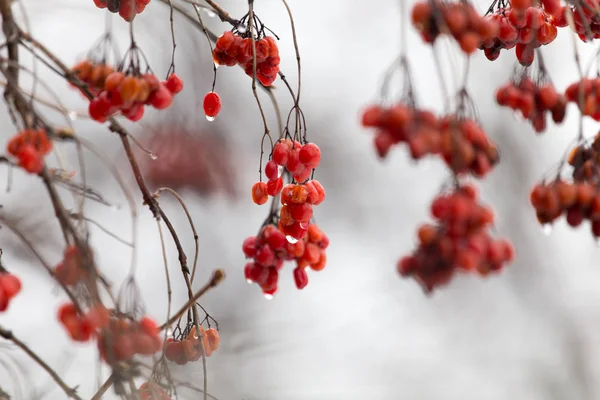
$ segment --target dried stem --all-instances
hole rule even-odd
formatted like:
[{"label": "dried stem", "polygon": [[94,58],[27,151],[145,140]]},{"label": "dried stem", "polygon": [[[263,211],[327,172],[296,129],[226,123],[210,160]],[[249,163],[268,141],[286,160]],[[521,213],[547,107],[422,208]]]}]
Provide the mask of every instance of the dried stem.
[{"label": "dried stem", "polygon": [[11,331],[7,330],[0,326],[0,336],[7,340],[11,341],[13,343],[22,350],[46,371],[70,399],[83,400],[77,394],[74,389],[70,388],[58,375],[51,367],[47,364],[32,350],[24,343],[14,336],[14,335]]}]

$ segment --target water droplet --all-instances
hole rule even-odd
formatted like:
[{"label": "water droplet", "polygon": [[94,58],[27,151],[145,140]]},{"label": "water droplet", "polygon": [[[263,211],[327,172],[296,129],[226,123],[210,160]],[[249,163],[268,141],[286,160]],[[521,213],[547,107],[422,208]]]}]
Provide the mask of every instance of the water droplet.
[{"label": "water droplet", "polygon": [[286,238],[289,243],[294,244],[298,242],[299,241],[295,238],[289,235],[287,235]]},{"label": "water droplet", "polygon": [[217,14],[211,10],[206,8],[203,8],[204,12],[206,13],[208,17],[213,18],[217,16]]},{"label": "water droplet", "polygon": [[218,63],[214,62],[214,64],[215,68],[219,68],[220,65]]},{"label": "water droplet", "polygon": [[248,279],[246,279],[246,282],[249,284],[253,284],[254,282],[252,280]]},{"label": "water droplet", "polygon": [[78,117],[77,118],[77,113],[74,111],[69,111],[68,114],[68,118],[72,121],[76,121]]},{"label": "water droplet", "polygon": [[245,26],[238,26],[237,28],[238,32],[242,34],[246,33],[247,30]]},{"label": "water droplet", "polygon": [[215,120],[215,117],[211,117],[207,115],[206,118],[209,122],[211,122]]},{"label": "water droplet", "polygon": [[545,236],[550,236],[551,233],[553,228],[551,224],[544,224],[542,227],[542,231]]},{"label": "water droplet", "polygon": [[268,293],[264,293],[263,296],[264,294],[265,299],[270,300],[271,300],[275,297],[273,295]]},{"label": "water droplet", "polygon": [[171,337],[173,334],[173,332],[171,328],[170,327],[167,331],[167,336]]},{"label": "water droplet", "polygon": [[152,160],[157,160],[158,158],[158,156],[153,153],[150,153],[149,156]]}]

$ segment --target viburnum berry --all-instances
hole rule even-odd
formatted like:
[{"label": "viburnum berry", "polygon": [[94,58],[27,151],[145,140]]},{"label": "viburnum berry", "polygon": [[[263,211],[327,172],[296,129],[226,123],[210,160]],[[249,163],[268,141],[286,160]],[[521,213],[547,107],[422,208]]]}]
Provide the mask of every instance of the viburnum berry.
[{"label": "viburnum berry", "polygon": [[363,127],[376,128],[374,145],[378,154],[382,159],[388,154],[393,145],[406,142],[413,159],[420,159],[429,154],[441,156],[448,167],[456,174],[469,173],[478,177],[484,177],[499,161],[499,153],[495,145],[489,141],[485,132],[477,122],[468,118],[458,118],[456,114],[451,114],[439,119],[432,112],[416,109],[402,103],[386,108],[376,105],[368,107],[363,113],[362,120]]},{"label": "viburnum berry", "polygon": [[485,40],[480,46],[489,60],[497,59],[502,49],[510,49],[514,47],[517,58],[520,64],[524,66],[529,66],[534,62],[535,49],[553,42],[557,36],[557,26],[552,13],[556,13],[554,0],[548,2],[550,10],[533,5],[524,6],[530,2],[505,7],[499,6],[495,12],[485,17],[487,21],[496,24],[499,28],[494,36]]},{"label": "viburnum berry", "polygon": [[258,205],[260,205],[265,204],[268,200],[268,188],[267,183],[263,182],[257,182],[253,185],[252,190],[252,198],[254,202]]},{"label": "viburnum berry", "polygon": [[27,129],[20,132],[9,140],[7,147],[7,152],[18,159],[18,163],[26,172],[33,174],[38,174],[43,170],[44,162],[44,156],[52,150],[52,143],[48,138],[44,129]]},{"label": "viburnum berry", "polygon": [[131,121],[138,121],[144,116],[145,106],[150,105],[157,109],[166,109],[172,104],[174,95],[182,90],[183,84],[180,78],[171,74],[167,80],[161,82],[154,74],[126,74],[121,71],[112,71],[103,81],[102,90],[98,92],[90,102],[88,110],[91,118],[99,122],[104,122],[109,118],[119,113]]},{"label": "viburnum berry", "polygon": [[203,102],[203,106],[207,119],[212,120],[218,115],[221,109],[222,104],[219,96],[216,92],[210,91],[212,92],[207,93],[205,97]]},{"label": "viburnum berry", "polygon": [[125,20],[129,22],[133,20],[137,14],[142,13],[147,5],[149,4],[150,0],[93,0],[97,8],[103,9],[105,8],[112,13],[118,13]]},{"label": "viburnum berry", "polygon": [[99,62],[89,59],[85,59],[71,68],[71,72],[81,81],[86,84],[88,90],[95,96],[105,89],[105,84],[107,79],[114,71],[113,67],[103,62]]},{"label": "viburnum berry", "polygon": [[293,243],[288,241],[280,229],[271,223],[263,227],[257,236],[250,237],[245,240],[242,247],[245,256],[253,260],[246,264],[244,271],[245,277],[248,283],[255,283],[260,286],[265,296],[271,298],[277,291],[280,272],[285,261],[296,261],[296,267],[293,273],[295,283],[298,289],[303,289],[308,283],[308,275],[306,269],[310,268],[316,271],[320,271],[325,267],[326,261],[325,251],[329,244],[329,240],[316,224],[310,224],[306,230],[307,234],[300,240]]},{"label": "viburnum berry", "polygon": [[453,3],[444,3],[438,0],[433,1],[424,1],[415,3],[412,10],[412,21],[413,25],[419,32],[423,40],[427,43],[433,43],[440,34],[447,33],[454,37],[465,54],[472,54],[486,41],[493,39],[499,29],[498,24],[494,21],[481,17],[471,4],[465,2]]},{"label": "viburnum berry", "polygon": [[177,74],[173,73],[168,76],[168,77],[166,81],[166,85],[168,89],[172,94],[176,94],[180,93],[183,89],[183,81]]},{"label": "viburnum berry", "polygon": [[143,317],[138,321],[124,317],[111,317],[102,329],[98,331],[98,338],[97,343],[100,355],[103,360],[111,365],[116,362],[130,360],[135,354],[146,355],[151,355],[159,351],[162,347],[162,341],[157,324],[153,320],[148,317]]},{"label": "viburnum berry", "polygon": [[554,87],[550,84],[537,84],[528,77],[524,77],[518,82],[512,82],[501,87],[496,94],[496,99],[499,105],[508,107],[514,110],[520,111],[521,115],[530,122],[537,133],[543,132],[546,127],[546,114],[550,113],[555,123],[560,123],[564,120],[566,113],[567,98],[556,91]]},{"label": "viburnum berry", "polygon": [[204,352],[207,357],[211,356],[213,352],[218,349],[220,342],[218,331],[214,328],[210,328],[206,330],[201,325],[199,326],[200,334],[199,336],[195,325],[193,325],[187,334],[184,332],[179,339],[172,338],[168,338],[165,349],[165,356],[168,360],[176,363],[180,365],[199,360],[202,355],[202,347],[204,347]]},{"label": "viburnum berry", "polygon": [[575,82],[568,86],[565,92],[566,99],[570,102],[575,103],[579,108],[582,115],[589,116],[595,120],[600,122],[600,77],[591,79],[589,78],[582,78],[579,82]]},{"label": "viburnum berry", "polygon": [[275,164],[283,167],[292,174],[296,182],[304,182],[310,177],[312,170],[317,168],[321,159],[321,152],[319,148],[316,144],[312,143],[301,144],[300,142],[287,139],[281,139],[273,146],[272,156],[272,160]]},{"label": "viburnum berry", "polygon": [[4,270],[5,271],[0,271],[0,312],[6,311],[9,306],[11,300],[20,292],[22,287],[21,280],[16,276]]},{"label": "viburnum berry", "polygon": [[490,209],[479,204],[477,192],[473,186],[464,185],[454,189],[451,193],[441,195],[434,200],[431,207],[432,216],[438,221],[436,225],[426,224],[421,226],[418,231],[419,246],[414,253],[401,259],[396,267],[402,276],[412,276],[419,282],[425,291],[430,292],[436,287],[447,284],[457,270],[484,276],[502,269],[504,264],[512,261],[514,257],[514,249],[510,242],[502,239],[498,240],[492,238],[487,231],[493,222],[494,213]]},{"label": "viburnum berry", "polygon": [[[254,76],[254,60],[252,48],[252,39],[247,36],[242,37],[239,34],[227,31],[217,39],[213,53],[214,62],[219,65],[231,66],[240,65],[248,76]],[[276,40],[270,36],[255,39],[256,73],[256,77],[261,84],[268,87],[274,82],[279,72],[280,57]]]}]

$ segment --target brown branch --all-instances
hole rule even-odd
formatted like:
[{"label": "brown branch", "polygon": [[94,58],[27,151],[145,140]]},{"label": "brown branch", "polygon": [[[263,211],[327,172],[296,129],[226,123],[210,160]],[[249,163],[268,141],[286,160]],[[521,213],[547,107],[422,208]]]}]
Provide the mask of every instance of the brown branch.
[{"label": "brown branch", "polygon": [[93,396],[90,400],[100,400],[106,391],[111,387],[114,382],[114,374],[111,374],[98,390]]},{"label": "brown branch", "polygon": [[48,364],[47,364],[32,350],[25,344],[18,339],[14,335],[11,331],[7,330],[0,326],[0,337],[10,341],[14,344],[21,349],[39,365],[47,372],[63,391],[67,394],[68,398],[72,398],[78,400],[83,400],[77,394],[75,390],[69,387]]},{"label": "brown branch", "polygon": [[239,25],[239,21],[238,20],[231,17],[229,13],[224,10],[219,4],[212,0],[205,0],[206,3],[210,5],[214,11],[221,20],[221,21],[230,23],[231,25],[235,26]]},{"label": "brown branch", "polygon": [[165,329],[174,323],[185,314],[186,311],[193,306],[198,299],[211,289],[217,286],[222,282],[225,277],[224,270],[218,269],[214,271],[212,276],[209,282],[208,282],[195,294],[181,307],[179,311],[172,316],[169,320],[162,324],[159,328],[161,330]]}]

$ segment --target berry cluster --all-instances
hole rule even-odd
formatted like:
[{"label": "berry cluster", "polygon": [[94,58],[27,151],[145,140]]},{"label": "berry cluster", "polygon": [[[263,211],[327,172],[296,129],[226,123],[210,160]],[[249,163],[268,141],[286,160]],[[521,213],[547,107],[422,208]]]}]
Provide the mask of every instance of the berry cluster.
[{"label": "berry cluster", "polygon": [[97,343],[100,355],[103,360],[110,364],[114,364],[116,362],[130,360],[135,354],[146,355],[151,355],[162,349],[162,340],[159,333],[159,329],[155,321],[148,317],[144,317],[139,321],[132,320],[124,317],[114,317],[107,320],[99,333]]},{"label": "berry cluster", "polygon": [[[244,36],[228,31],[219,37],[215,44],[213,52],[213,58],[216,64],[220,65],[231,66],[240,65],[248,76],[253,76],[253,60],[252,39]],[[256,76],[262,85],[267,86],[271,86],[278,74],[280,61],[279,52],[276,40],[270,36],[267,36],[255,41],[256,67]]]},{"label": "berry cluster", "polygon": [[438,196],[431,205],[431,213],[437,221],[436,225],[425,224],[418,229],[419,246],[412,255],[402,258],[398,264],[398,271],[403,276],[414,276],[427,293],[449,282],[455,272],[459,270],[484,276],[493,271],[500,271],[504,264],[512,261],[514,257],[514,249],[507,240],[493,240],[487,231],[495,218],[492,210],[479,204],[476,189],[468,184],[455,189],[452,193]]},{"label": "berry cluster", "polygon": [[103,90],[90,102],[89,111],[91,118],[99,122],[104,122],[110,117],[119,112],[131,121],[138,121],[143,117],[145,105],[150,105],[157,109],[164,109],[169,107],[172,103],[174,95],[180,92],[183,88],[183,81],[175,74],[170,74],[166,81],[160,81],[155,75],[150,73],[141,75],[124,73],[116,70],[105,78]]},{"label": "berry cluster", "polygon": [[85,59],[74,66],[71,71],[77,78],[87,85],[87,89],[96,97],[104,88],[107,77],[115,71],[113,67],[107,64],[99,62],[96,62],[90,59]]},{"label": "berry cluster", "polygon": [[118,13],[124,20],[129,22],[133,20],[137,14],[142,13],[145,8],[150,2],[150,0],[93,0],[96,6],[101,9],[107,8],[111,13]]},{"label": "berry cluster", "polygon": [[555,24],[560,27],[564,27],[568,26],[567,14],[571,13],[575,27],[575,32],[583,42],[589,42],[600,37],[600,15],[598,12],[598,6],[595,0],[582,0],[574,3],[567,2],[568,6],[566,7],[559,7],[555,16]]},{"label": "berry cluster", "polygon": [[[193,326],[187,335],[185,335],[180,339],[168,338],[164,353],[167,359],[180,365],[199,360],[202,355],[202,349],[199,336],[197,334],[196,326]],[[200,324],[200,330],[202,339],[202,343],[206,356],[211,356],[213,352],[218,349],[220,341],[218,332],[215,328],[210,328],[206,330]]]},{"label": "berry cluster", "polygon": [[600,132],[596,137],[591,146],[586,144],[575,147],[569,155],[568,160],[569,165],[573,167],[572,176],[573,180],[577,182],[587,182],[596,185],[600,182]]},{"label": "berry cluster", "polygon": [[484,130],[473,120],[450,115],[440,119],[430,112],[415,109],[403,104],[398,104],[388,109],[377,105],[367,108],[364,112],[362,118],[362,126],[376,128],[375,147],[380,157],[385,157],[393,145],[402,142],[407,142],[413,159],[419,159],[429,154],[436,154],[441,156],[449,168],[455,173],[470,173],[479,177],[485,176],[499,160],[499,154],[497,148],[488,139]]},{"label": "berry cluster", "polygon": [[98,329],[102,328],[108,321],[109,317],[109,313],[107,309],[101,306],[94,307],[84,315],[80,314],[73,303],[62,304],[58,311],[58,318],[67,331],[72,340],[80,342],[85,342],[89,340],[96,334]]},{"label": "berry cluster", "polygon": [[83,261],[79,249],[75,246],[69,246],[64,253],[63,259],[55,268],[56,279],[64,285],[69,286],[75,285],[87,276],[87,272],[82,266]]},{"label": "berry cluster", "polygon": [[304,184],[288,184],[282,189],[281,196],[281,200],[282,206],[280,210],[280,216],[278,224],[280,231],[284,234],[294,239],[298,240],[302,239],[306,236],[310,220],[313,214],[313,206],[319,205],[325,198],[325,191],[322,185],[316,180],[311,180]]},{"label": "berry cluster", "polygon": [[7,310],[12,299],[20,292],[22,285],[20,279],[16,276],[12,274],[5,271],[0,271],[0,313]]},{"label": "berry cluster", "polygon": [[294,271],[294,280],[298,289],[303,289],[308,283],[307,266],[316,271],[324,270],[326,263],[326,250],[329,244],[329,239],[316,224],[310,224],[306,230],[307,233],[304,238],[293,243],[287,241],[282,231],[272,224],[268,224],[263,227],[257,236],[247,237],[242,246],[243,251],[247,258],[253,259],[245,265],[245,277],[248,282],[258,284],[266,296],[273,296],[276,292],[278,287],[279,271],[283,266],[284,261],[296,261],[296,267]]},{"label": "berry cluster", "polygon": [[487,16],[488,19],[499,26],[498,34],[493,38],[486,40],[481,47],[484,51],[487,58],[492,61],[497,59],[502,49],[511,49],[515,47],[516,55],[520,64],[524,66],[529,66],[533,63],[535,55],[535,49],[548,44],[555,40],[557,36],[557,28],[552,18],[541,8],[532,6],[524,8],[516,8],[514,7],[500,8],[494,13]]},{"label": "berry cluster", "polygon": [[[591,117],[596,121],[600,121],[600,77],[595,79],[585,78],[568,86],[565,92],[566,99],[570,102],[576,103],[582,114]],[[580,97],[583,97],[583,101],[580,101]]]},{"label": "berry cluster", "polygon": [[586,182],[575,182],[571,183],[561,180],[556,180],[547,184],[539,184],[534,187],[531,193],[530,200],[536,211],[538,219],[541,224],[549,224],[565,214],[567,223],[573,227],[577,227],[586,219],[591,222],[591,230],[594,237],[600,237],[600,191],[597,186]]},{"label": "berry cluster", "polygon": [[499,105],[508,107],[516,111],[520,111],[521,115],[531,123],[535,131],[539,133],[543,132],[546,128],[546,113],[550,113],[555,123],[560,123],[565,119],[567,101],[564,95],[557,92],[551,84],[539,85],[529,78],[525,77],[517,83],[512,82],[505,85],[498,89],[496,95],[496,99]]},{"label": "berry cluster", "polygon": [[[265,204],[268,200],[269,196],[276,196],[283,190],[283,185],[282,168],[285,168],[293,177],[296,182],[301,183],[306,182],[307,188],[313,194],[312,201],[317,201],[316,205],[323,201],[325,196],[325,191],[318,181],[308,181],[313,170],[317,168],[321,159],[321,153],[319,147],[313,143],[307,143],[303,145],[297,141],[292,141],[288,139],[280,139],[273,148],[272,158],[265,166],[265,171],[268,181],[255,183],[252,188],[252,197],[254,202],[259,205]],[[318,199],[314,194],[315,188],[319,194]]]},{"label": "berry cluster", "polygon": [[171,400],[171,397],[160,385],[153,381],[144,382],[138,389],[137,392],[140,400]]},{"label": "berry cluster", "polygon": [[21,167],[26,171],[33,174],[38,174],[43,170],[44,162],[44,156],[52,150],[52,143],[48,138],[44,129],[27,129],[20,132],[10,139],[7,145],[7,152],[17,158]]},{"label": "berry cluster", "polygon": [[435,1],[424,1],[416,3],[412,10],[412,23],[419,32],[424,41],[428,43],[433,43],[440,34],[446,33],[451,35],[459,44],[462,50],[467,54],[473,54],[484,42],[492,40],[497,34],[499,29],[497,23],[494,21],[486,19],[480,16],[472,5],[466,2],[450,3],[443,3],[437,0]]}]

